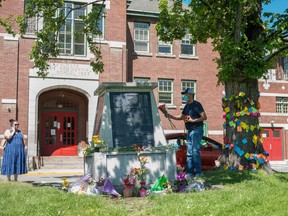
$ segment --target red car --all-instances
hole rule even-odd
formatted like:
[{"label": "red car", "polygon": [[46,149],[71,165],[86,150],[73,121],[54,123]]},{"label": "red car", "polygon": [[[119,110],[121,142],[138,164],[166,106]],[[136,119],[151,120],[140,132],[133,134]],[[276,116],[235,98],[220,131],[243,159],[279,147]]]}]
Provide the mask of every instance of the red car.
[{"label": "red car", "polygon": [[[201,143],[200,155],[201,155],[202,170],[212,170],[215,166],[215,162],[221,154],[222,152],[222,144],[212,139],[205,136],[203,136]],[[179,146],[179,150],[176,151],[176,160],[177,166],[186,167],[187,156],[186,155],[187,151],[186,142],[186,133],[170,133],[165,135],[168,144],[176,144]]]}]

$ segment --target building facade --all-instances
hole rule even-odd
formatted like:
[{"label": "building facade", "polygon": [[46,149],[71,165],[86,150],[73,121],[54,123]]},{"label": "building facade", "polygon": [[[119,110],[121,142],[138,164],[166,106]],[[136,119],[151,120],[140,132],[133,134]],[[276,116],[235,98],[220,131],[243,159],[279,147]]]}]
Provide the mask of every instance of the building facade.
[{"label": "building facade", "polygon": [[[94,92],[101,82],[158,82],[158,87],[154,92],[158,104],[165,103],[172,114],[180,114],[184,106],[180,92],[187,87],[193,88],[196,93],[196,99],[202,103],[207,114],[207,135],[221,142],[223,138],[223,126],[221,99],[225,94],[223,86],[217,86],[217,68],[214,59],[219,55],[212,51],[212,44],[191,44],[189,39],[193,36],[188,34],[181,40],[176,40],[171,43],[165,43],[158,38],[155,28],[158,18],[158,1],[143,0],[139,1],[131,1],[121,0],[117,1],[105,0],[105,14],[98,23],[102,31],[102,36],[93,39],[101,44],[101,49],[104,65],[104,72],[99,75],[94,73],[89,64],[93,56],[89,51],[85,39],[78,41],[73,38],[73,29],[79,14],[87,14],[93,5],[84,6],[79,13],[73,12],[69,21],[65,24],[65,28],[59,33],[59,40],[61,48],[61,55],[50,61],[49,75],[44,79],[38,77],[37,70],[33,68],[33,62],[28,57],[35,40],[35,31],[43,26],[41,19],[29,20],[26,34],[21,39],[19,36],[13,37],[4,32],[0,27],[0,73],[5,84],[0,85],[1,112],[0,131],[0,138],[9,126],[8,119],[13,118],[18,119],[28,145],[28,154],[32,156],[78,155],[78,144],[82,142],[89,142],[94,132],[98,99]],[[260,124],[265,130],[265,144],[271,153],[277,148],[276,160],[284,160],[288,158],[288,118],[287,103],[288,73],[287,58],[279,59],[277,66],[272,70],[268,80],[259,80],[261,110]],[[4,2],[0,10],[0,16],[4,17],[10,13],[16,15],[24,12],[24,1],[16,0],[10,0]],[[180,121],[175,121],[176,129],[172,129],[167,119],[160,113],[164,130],[169,133],[173,130],[184,131],[184,124]],[[66,2],[66,6],[73,7],[89,2],[88,0],[71,0]]]}]

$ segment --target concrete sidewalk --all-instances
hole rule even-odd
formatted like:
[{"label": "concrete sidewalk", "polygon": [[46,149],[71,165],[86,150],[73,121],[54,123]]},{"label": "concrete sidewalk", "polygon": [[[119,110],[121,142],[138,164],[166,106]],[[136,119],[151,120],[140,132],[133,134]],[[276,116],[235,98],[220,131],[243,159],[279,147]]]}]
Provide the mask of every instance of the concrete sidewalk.
[{"label": "concrete sidewalk", "polygon": [[[63,182],[62,178],[66,177],[68,182],[72,183],[79,179],[80,177],[84,175],[84,169],[67,169],[63,170],[57,169],[53,170],[49,169],[38,169],[40,170],[30,171],[24,175],[19,175],[18,180],[18,181],[23,182],[31,183],[37,185],[54,184],[58,185],[63,183]],[[270,161],[271,166],[274,171],[280,172],[284,172],[288,173],[288,161]],[[6,180],[7,178],[6,176],[0,175],[0,180]]]},{"label": "concrete sidewalk", "polygon": [[[52,170],[38,169],[40,170],[30,171],[26,174],[18,176],[18,181],[23,182],[25,182],[37,185],[54,184],[62,184],[63,182],[62,178],[66,177],[68,182],[74,183],[72,182],[74,182],[82,176],[84,175],[84,170],[82,169],[74,169],[56,170]],[[0,180],[7,180],[7,176],[0,175]],[[13,176],[11,176],[12,181],[13,180]]]}]

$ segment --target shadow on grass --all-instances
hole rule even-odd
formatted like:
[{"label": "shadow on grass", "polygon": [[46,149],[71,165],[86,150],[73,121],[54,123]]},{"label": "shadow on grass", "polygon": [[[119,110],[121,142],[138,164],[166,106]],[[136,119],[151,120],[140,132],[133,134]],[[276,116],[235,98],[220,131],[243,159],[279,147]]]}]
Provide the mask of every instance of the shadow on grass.
[{"label": "shadow on grass", "polygon": [[45,186],[49,186],[53,187],[60,188],[63,186],[64,178],[66,178],[66,182],[67,181],[71,184],[72,184],[79,179],[82,175],[69,175],[71,176],[59,175],[55,176],[51,175],[53,176],[39,176],[37,179],[33,180],[23,181],[23,182],[31,184],[34,186],[40,187]]},{"label": "shadow on grass", "polygon": [[250,180],[254,178],[251,171],[245,170],[241,171],[233,170],[214,170],[212,171],[208,171],[204,172],[204,176],[203,179],[207,182],[211,183],[213,185],[223,185],[239,183],[243,181]]}]

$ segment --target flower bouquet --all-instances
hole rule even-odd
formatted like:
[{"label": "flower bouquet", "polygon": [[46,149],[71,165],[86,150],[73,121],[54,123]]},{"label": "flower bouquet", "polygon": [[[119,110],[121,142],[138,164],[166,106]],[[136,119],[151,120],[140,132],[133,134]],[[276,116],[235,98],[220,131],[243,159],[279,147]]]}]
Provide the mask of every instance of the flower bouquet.
[{"label": "flower bouquet", "polygon": [[131,171],[130,174],[126,175],[122,177],[122,182],[124,186],[123,195],[125,197],[131,197],[133,196],[133,192],[136,181],[135,178],[133,171]]},{"label": "flower bouquet", "polygon": [[162,104],[158,106],[158,109],[164,114],[167,119],[168,117],[168,120],[172,128],[172,129],[176,129],[176,127],[172,121],[170,117],[167,109],[166,104]]},{"label": "flower bouquet", "polygon": [[124,188],[129,188],[134,186],[136,182],[135,177],[132,171],[131,173],[122,177],[122,182],[124,186]]},{"label": "flower bouquet", "polygon": [[188,182],[186,178],[186,174],[184,173],[179,173],[177,176],[177,180],[175,180],[174,185],[174,187],[175,191],[180,192],[184,192],[188,184]]}]

